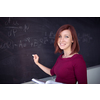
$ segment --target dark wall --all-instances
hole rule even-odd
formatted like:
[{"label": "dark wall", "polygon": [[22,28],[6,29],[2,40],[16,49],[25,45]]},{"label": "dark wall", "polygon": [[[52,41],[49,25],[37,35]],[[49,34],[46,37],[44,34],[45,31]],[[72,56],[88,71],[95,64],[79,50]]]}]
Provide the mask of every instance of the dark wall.
[{"label": "dark wall", "polygon": [[43,17],[45,18],[40,17],[34,18],[36,17],[29,17],[24,18],[20,17],[14,18],[16,17],[12,17],[8,18],[7,17],[3,18],[0,18],[0,83],[22,83],[28,81],[30,81],[33,77],[36,78],[41,78],[49,76],[46,74],[39,68],[35,65],[33,60],[32,58],[32,54],[38,54],[40,58],[40,63],[50,68],[52,68],[55,63],[57,58],[60,55],[58,54],[54,54],[54,42],[55,34],[58,28],[62,25],[66,24],[70,24],[74,26],[76,30],[77,33],[80,46],[80,51],[79,53],[83,55],[84,59],[86,62],[87,67],[89,67],[100,64],[100,39],[100,18],[77,18],[71,17],[73,18],[63,17],[64,18],[56,17],[58,18],[54,17]]}]

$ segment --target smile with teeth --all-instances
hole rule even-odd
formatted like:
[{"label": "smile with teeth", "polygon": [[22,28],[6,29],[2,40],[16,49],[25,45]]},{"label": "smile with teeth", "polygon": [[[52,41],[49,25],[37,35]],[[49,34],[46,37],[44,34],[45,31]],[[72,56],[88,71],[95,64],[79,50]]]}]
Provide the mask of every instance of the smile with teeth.
[{"label": "smile with teeth", "polygon": [[60,46],[65,46],[67,44],[60,43]]}]

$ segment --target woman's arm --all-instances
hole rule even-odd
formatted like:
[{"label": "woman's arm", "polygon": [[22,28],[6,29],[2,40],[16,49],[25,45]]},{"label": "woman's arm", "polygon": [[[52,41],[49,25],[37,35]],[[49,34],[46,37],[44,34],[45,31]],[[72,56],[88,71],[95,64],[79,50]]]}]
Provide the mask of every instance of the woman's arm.
[{"label": "woman's arm", "polygon": [[87,71],[86,64],[83,58],[78,58],[80,59],[76,59],[75,62],[75,67],[74,65],[75,70],[75,74],[78,81],[78,84],[87,84]]},{"label": "woman's arm", "polygon": [[39,63],[39,57],[36,53],[33,58],[34,61],[37,66],[39,66],[39,68],[40,68],[46,73],[51,76],[52,76],[50,72],[51,69]]}]

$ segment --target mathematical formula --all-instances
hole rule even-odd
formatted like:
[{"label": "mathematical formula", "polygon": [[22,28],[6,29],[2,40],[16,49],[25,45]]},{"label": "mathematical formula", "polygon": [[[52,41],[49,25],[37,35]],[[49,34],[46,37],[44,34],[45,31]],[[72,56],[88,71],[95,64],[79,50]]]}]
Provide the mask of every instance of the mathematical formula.
[{"label": "mathematical formula", "polygon": [[14,41],[8,41],[5,43],[0,43],[0,49],[7,49],[5,48],[9,49],[13,49],[17,47],[22,48],[24,48],[28,46],[29,48],[29,46],[32,47],[38,47],[38,48],[42,46],[43,45],[48,44],[46,43],[53,44],[54,42],[55,36],[53,32],[52,31],[47,35],[49,36],[46,35],[45,37],[45,33],[43,37],[37,39],[37,38],[32,37],[28,37],[18,41],[17,42],[16,44]]},{"label": "mathematical formula", "polygon": [[[14,49],[16,47],[22,48],[26,48],[27,46],[30,47],[34,47],[32,48],[37,47],[39,48],[43,45],[50,44],[54,44],[55,36],[53,32],[52,31],[47,35],[49,36],[45,35],[47,36],[44,35],[44,37],[38,38],[39,39],[32,37],[28,37],[24,39],[20,40],[16,43],[12,42],[14,41],[9,41],[5,43],[0,43],[0,49],[6,49],[4,48],[10,49]],[[88,34],[83,34],[82,36],[78,35],[78,38],[79,42],[87,43],[91,43],[90,42],[93,38]]]},{"label": "mathematical formula", "polygon": [[[42,33],[42,34],[41,38],[39,35],[37,39],[34,35],[33,33],[33,36],[27,35],[29,36],[25,38],[25,37],[22,38],[24,39],[15,40],[17,41],[9,40],[6,42],[0,43],[0,49],[8,49],[23,48],[29,47],[33,48],[35,47],[39,48],[43,45],[50,44],[54,44],[55,37],[55,33],[52,31],[48,32],[46,32]],[[8,39],[9,38],[16,38],[17,35],[17,37],[21,37],[19,36],[18,36],[18,32],[22,31],[21,32],[23,33],[20,34],[19,35],[23,34],[22,35],[24,36],[25,35],[24,33],[28,34],[29,28],[30,30],[29,24],[28,26],[25,22],[24,25],[20,25],[18,21],[16,20],[13,21],[13,18],[8,18],[7,22],[6,20],[5,23],[5,30],[6,28],[8,33],[7,34]],[[80,42],[87,43],[91,43],[89,42],[93,39],[90,34],[82,33],[83,34],[78,34],[78,41]]]}]

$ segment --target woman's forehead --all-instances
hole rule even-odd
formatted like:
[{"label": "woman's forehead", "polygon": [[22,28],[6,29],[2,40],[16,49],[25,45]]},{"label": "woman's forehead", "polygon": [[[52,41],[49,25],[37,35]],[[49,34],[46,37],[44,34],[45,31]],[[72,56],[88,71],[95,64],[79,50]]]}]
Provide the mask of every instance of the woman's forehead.
[{"label": "woman's forehead", "polygon": [[62,30],[64,31],[60,32],[60,35],[71,35],[71,34],[70,30]]}]

